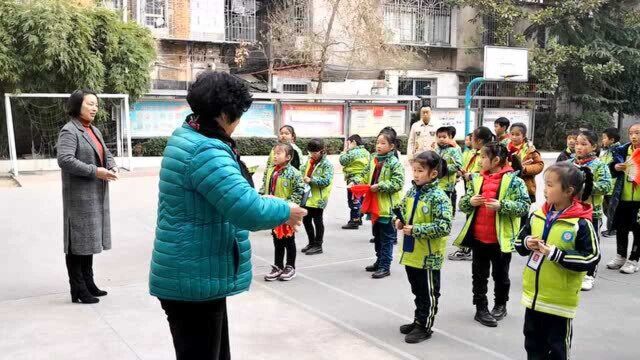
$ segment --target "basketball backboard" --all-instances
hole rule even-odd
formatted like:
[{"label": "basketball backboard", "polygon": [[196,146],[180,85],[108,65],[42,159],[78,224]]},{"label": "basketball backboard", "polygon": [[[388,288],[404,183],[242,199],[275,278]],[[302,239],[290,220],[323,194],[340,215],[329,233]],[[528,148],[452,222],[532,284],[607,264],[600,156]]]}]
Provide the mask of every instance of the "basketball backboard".
[{"label": "basketball backboard", "polygon": [[493,46],[485,46],[484,51],[484,73],[483,77],[488,81],[503,81],[528,82],[528,49],[524,48],[520,48]]}]

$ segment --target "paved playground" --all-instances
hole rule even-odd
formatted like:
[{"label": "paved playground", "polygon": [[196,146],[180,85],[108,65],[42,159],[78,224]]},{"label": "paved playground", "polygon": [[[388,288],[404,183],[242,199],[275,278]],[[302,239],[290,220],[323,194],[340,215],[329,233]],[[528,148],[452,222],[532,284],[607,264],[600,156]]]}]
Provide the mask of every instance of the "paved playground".
[{"label": "paved playground", "polygon": [[[413,300],[404,270],[396,261],[392,269],[392,277],[374,281],[363,269],[373,261],[370,224],[355,232],[340,229],[347,217],[346,192],[340,171],[336,168],[336,180],[325,218],[326,229],[324,254],[316,256],[297,255],[298,277],[290,282],[265,283],[262,278],[273,258],[273,244],[268,231],[252,234],[255,279],[250,292],[228,299],[232,350],[234,359],[525,359],[522,332],[524,309],[519,303],[524,258],[514,255],[511,267],[512,290],[508,316],[496,329],[487,328],[473,321],[474,309],[471,303],[471,263],[447,261],[442,273],[442,295],[433,339],[417,345],[405,344],[397,326],[412,320]],[[155,225],[157,194],[157,169],[141,169],[123,174],[123,178],[111,187],[113,249],[95,257],[96,282],[110,292],[97,305],[78,305],[70,302],[62,245],[62,219],[61,188],[58,173],[23,175],[22,187],[0,187],[0,355],[0,359],[89,359],[93,360],[172,359],[174,355],[168,325],[158,301],[148,294],[147,277]],[[606,269],[602,262],[595,290],[583,294],[581,307],[574,325],[573,359],[637,359],[637,341],[640,327],[640,274],[626,275]],[[615,239],[603,238],[602,250],[605,262],[615,254]],[[458,212],[452,233],[457,234],[465,217]],[[306,235],[303,230],[297,237],[298,248],[306,245]]]}]

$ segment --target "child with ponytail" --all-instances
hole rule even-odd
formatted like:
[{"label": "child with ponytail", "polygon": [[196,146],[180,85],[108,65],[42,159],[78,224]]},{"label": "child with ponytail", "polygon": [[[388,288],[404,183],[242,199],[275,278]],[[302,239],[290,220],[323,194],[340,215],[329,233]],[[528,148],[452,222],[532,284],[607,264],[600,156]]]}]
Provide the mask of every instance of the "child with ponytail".
[{"label": "child with ponytail", "polygon": [[[514,242],[520,228],[521,217],[529,212],[530,201],[524,181],[515,174],[521,168],[518,158],[510,155],[505,145],[495,142],[491,142],[482,148],[480,161],[482,168],[481,173],[472,176],[465,195],[460,202],[460,209],[469,215],[463,229],[453,245],[471,248],[473,253],[472,267],[473,289],[473,303],[476,307],[475,320],[488,327],[497,327],[499,321],[507,315],[506,305],[509,298],[510,283],[509,269]],[[488,279],[491,272],[495,285],[495,302],[493,310],[489,313],[487,295]]]},{"label": "child with ponytail", "polygon": [[524,269],[522,303],[526,308],[524,324],[525,346],[529,359],[569,359],[572,335],[572,320],[575,316],[578,306],[583,278],[587,272],[594,269],[600,258],[599,246],[592,223],[592,206],[581,202],[589,198],[593,185],[593,175],[588,167],[578,167],[566,162],[560,162],[548,168],[544,175],[545,187],[544,192],[546,201],[542,208],[532,214],[515,243],[515,247],[520,255],[530,257]]}]

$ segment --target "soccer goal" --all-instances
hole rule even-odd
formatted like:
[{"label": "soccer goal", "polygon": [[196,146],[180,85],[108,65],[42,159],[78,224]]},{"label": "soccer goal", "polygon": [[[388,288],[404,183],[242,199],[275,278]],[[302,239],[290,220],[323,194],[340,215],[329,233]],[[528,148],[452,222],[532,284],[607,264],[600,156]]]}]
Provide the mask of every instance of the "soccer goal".
[{"label": "soccer goal", "polygon": [[[0,147],[8,149],[8,154],[4,154],[0,149],[0,158],[8,158],[10,162],[10,173],[17,177],[21,167],[28,170],[51,170],[54,166],[56,155],[55,147],[59,131],[70,118],[66,114],[66,102],[71,94],[57,93],[25,93],[21,94],[5,94],[4,105],[6,125],[6,133],[0,133]],[[132,160],[133,153],[131,135],[131,124],[129,110],[129,94],[98,94],[100,109],[93,124],[102,132],[105,144],[114,155],[118,166],[131,171],[133,167]]]}]

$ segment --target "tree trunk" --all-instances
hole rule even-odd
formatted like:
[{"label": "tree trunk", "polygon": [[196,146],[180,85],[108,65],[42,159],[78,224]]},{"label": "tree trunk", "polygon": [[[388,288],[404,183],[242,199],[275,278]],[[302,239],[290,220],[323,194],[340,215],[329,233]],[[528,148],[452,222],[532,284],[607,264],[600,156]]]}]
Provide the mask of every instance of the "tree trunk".
[{"label": "tree trunk", "polygon": [[319,64],[318,81],[318,85],[316,89],[316,94],[322,94],[322,88],[324,73],[325,66],[327,61],[327,55],[331,40],[331,35],[333,24],[339,8],[340,0],[335,0],[331,16],[328,23],[323,44],[321,51],[321,55]]}]

